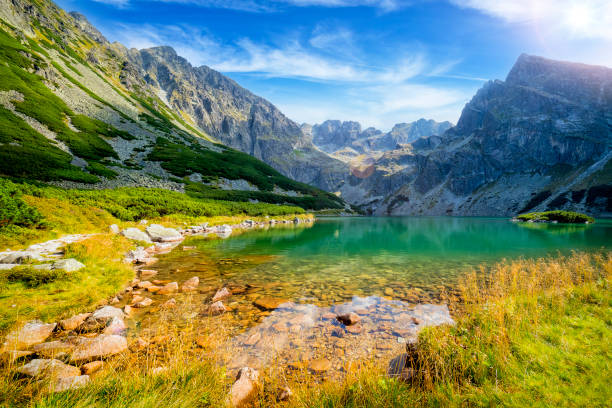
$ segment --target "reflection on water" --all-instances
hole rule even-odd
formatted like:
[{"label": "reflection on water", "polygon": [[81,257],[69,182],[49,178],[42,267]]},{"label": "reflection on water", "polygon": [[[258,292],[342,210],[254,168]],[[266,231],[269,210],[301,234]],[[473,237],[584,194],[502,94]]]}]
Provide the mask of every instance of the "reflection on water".
[{"label": "reflection on water", "polygon": [[[426,217],[368,218],[322,218],[311,226],[302,225],[247,232],[227,240],[193,237],[184,242],[187,251],[180,248],[160,257],[156,279],[181,282],[198,275],[201,283],[197,294],[175,294],[180,309],[193,316],[202,316],[216,291],[225,285],[233,295],[223,301],[230,311],[220,317],[200,317],[202,325],[223,321],[234,335],[230,346],[237,349],[229,366],[265,363],[268,359],[282,357],[285,362],[322,358],[336,373],[345,361],[370,354],[387,356],[402,350],[404,340],[411,337],[419,327],[449,318],[447,306],[455,299],[457,278],[479,265],[520,257],[536,257],[579,250],[612,249],[612,222],[603,221],[590,225],[516,224],[506,219]],[[361,317],[360,324],[345,327],[331,316],[345,310],[357,311]],[[156,314],[149,313],[138,323],[144,330],[155,325]],[[160,304],[167,300],[162,296],[150,295]],[[284,304],[275,310],[265,304]]]}]

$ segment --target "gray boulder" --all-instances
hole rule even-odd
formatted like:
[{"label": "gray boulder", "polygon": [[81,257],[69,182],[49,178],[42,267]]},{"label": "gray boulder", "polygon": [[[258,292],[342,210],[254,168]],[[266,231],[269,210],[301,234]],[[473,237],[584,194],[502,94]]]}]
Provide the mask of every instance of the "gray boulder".
[{"label": "gray boulder", "polygon": [[152,241],[157,242],[170,242],[179,241],[183,239],[182,235],[176,230],[172,228],[166,228],[161,225],[157,224],[152,224],[146,228],[146,232],[150,237]]},{"label": "gray boulder", "polygon": [[137,228],[127,228],[122,231],[121,234],[127,238],[130,239],[138,241],[143,241],[148,243],[152,242],[150,238],[146,233],[142,231]]}]

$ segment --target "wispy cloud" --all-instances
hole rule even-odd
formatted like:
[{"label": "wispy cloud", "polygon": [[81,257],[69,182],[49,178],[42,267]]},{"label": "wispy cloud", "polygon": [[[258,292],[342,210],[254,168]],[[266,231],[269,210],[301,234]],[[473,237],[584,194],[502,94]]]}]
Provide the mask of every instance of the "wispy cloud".
[{"label": "wispy cloud", "polygon": [[[378,9],[384,12],[390,12],[404,7],[412,3],[408,0],[149,0],[166,3],[189,4],[209,8],[215,8],[236,10],[254,12],[264,12],[279,11],[288,7],[320,7],[335,8],[358,7],[370,7]],[[93,1],[121,7],[126,7],[131,3],[135,3],[142,0],[93,0]]]}]

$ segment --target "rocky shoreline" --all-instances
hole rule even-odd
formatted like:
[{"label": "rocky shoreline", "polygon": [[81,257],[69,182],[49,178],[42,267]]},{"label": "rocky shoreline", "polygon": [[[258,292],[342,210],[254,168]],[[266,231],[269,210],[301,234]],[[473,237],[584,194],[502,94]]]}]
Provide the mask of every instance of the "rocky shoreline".
[{"label": "rocky shoreline", "polygon": [[[134,266],[136,277],[119,293],[93,312],[84,313],[53,323],[32,321],[8,335],[0,351],[3,358],[19,375],[29,377],[36,381],[44,381],[51,393],[85,386],[93,375],[103,367],[107,359],[131,349],[138,350],[146,349],[158,340],[133,334],[128,338],[129,319],[155,305],[157,310],[169,311],[176,308],[179,294],[199,293],[200,278],[196,275],[182,282],[155,279],[157,271],[149,268],[158,260],[155,256],[172,251],[188,236],[212,234],[220,238],[228,238],[234,231],[264,228],[280,224],[311,223],[314,219],[297,217],[292,220],[243,221],[239,224],[210,227],[204,224],[176,230],[142,220],[138,226],[121,230],[117,225],[110,225],[110,231],[147,246],[140,246],[125,254],[123,261]],[[239,406],[259,388],[258,371],[273,361],[281,362],[289,370],[304,370],[314,375],[325,375],[333,379],[333,374],[348,370],[345,364],[374,356],[380,358],[400,354],[389,365],[389,375],[406,379],[410,378],[405,353],[415,343],[419,330],[427,326],[454,323],[445,305],[413,305],[378,297],[356,298],[351,302],[324,308],[306,304],[296,304],[280,298],[259,297],[252,304],[269,314],[262,323],[230,339],[229,347],[234,349],[233,357],[222,363],[238,375],[228,397],[230,405]],[[61,246],[86,238],[91,235],[75,235],[31,246],[26,250],[0,253],[0,265],[18,265],[22,262],[54,259],[53,263],[42,263],[52,268],[81,268],[86,266],[73,259],[62,259]],[[222,287],[217,289],[197,315],[214,320],[232,310],[223,302],[245,293],[240,288]],[[299,362],[295,361],[295,350],[311,350],[301,354]],[[288,399],[292,392],[286,388],[281,394]],[[165,367],[158,367],[153,370],[163,371]]]}]

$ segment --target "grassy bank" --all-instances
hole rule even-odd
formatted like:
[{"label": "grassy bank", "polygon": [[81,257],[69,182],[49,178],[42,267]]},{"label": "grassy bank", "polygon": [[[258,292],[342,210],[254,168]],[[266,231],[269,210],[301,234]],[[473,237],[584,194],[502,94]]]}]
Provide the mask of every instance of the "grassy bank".
[{"label": "grassy bank", "polygon": [[169,226],[177,226],[198,224],[204,222],[217,223],[221,220],[238,221],[243,219],[270,216],[278,219],[305,214],[305,210],[296,206],[193,198],[186,194],[160,189],[134,188],[120,188],[112,190],[68,190],[55,187],[25,183],[16,183],[0,178],[0,250],[7,248],[20,248],[32,243],[55,238],[64,234],[81,233],[106,232],[109,225],[115,223],[125,227],[143,218],[151,221],[162,220]]},{"label": "grassy bank", "polygon": [[[467,277],[461,283],[462,302],[456,326],[430,328],[421,332],[418,349],[413,355],[417,368],[412,382],[408,384],[385,377],[385,361],[372,360],[349,372],[345,381],[340,383],[321,381],[314,377],[295,377],[279,374],[281,368],[270,366],[264,371],[261,389],[253,406],[327,407],[491,406],[606,406],[612,397],[608,384],[612,374],[612,350],[610,345],[612,317],[610,282],[612,254],[591,254],[577,253],[572,256],[503,262],[493,267],[488,277],[477,272]],[[132,353],[115,360],[85,389],[47,396],[36,394],[36,385],[29,382],[15,383],[4,373],[1,398],[41,407],[130,406],[213,407],[222,406],[231,381],[217,364],[218,358],[213,351],[216,336],[224,336],[222,328],[213,328],[207,333],[193,333],[183,326],[181,333],[137,353]],[[276,402],[278,388],[288,384],[295,393],[290,402]],[[151,369],[160,366],[168,367],[162,373],[152,374]],[[165,333],[174,333],[169,326]]]}]

